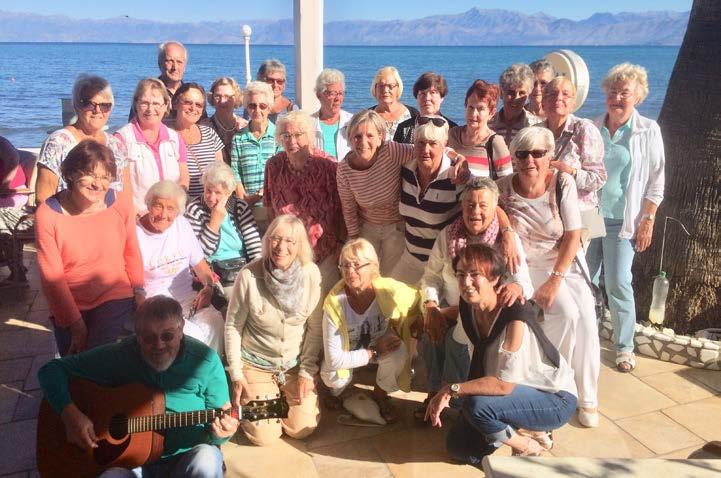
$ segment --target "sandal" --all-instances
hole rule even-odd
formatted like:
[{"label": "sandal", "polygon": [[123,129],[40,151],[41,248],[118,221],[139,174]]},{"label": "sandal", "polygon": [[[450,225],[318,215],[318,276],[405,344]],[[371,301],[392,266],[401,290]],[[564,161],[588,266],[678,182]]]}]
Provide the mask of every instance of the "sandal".
[{"label": "sandal", "polygon": [[544,450],[540,444],[532,437],[528,437],[528,442],[526,448],[522,450],[513,449],[512,456],[518,456],[525,457],[523,456],[535,457],[540,456]]},{"label": "sandal", "polygon": [[550,451],[553,447],[553,440],[552,431],[533,431],[522,429],[518,429],[516,434],[530,438],[536,441],[541,447],[545,451]]},{"label": "sandal", "polygon": [[397,409],[390,403],[390,399],[387,397],[380,399],[373,397],[374,400],[378,405],[381,417],[388,423],[386,424],[392,424],[398,422],[399,416]]},{"label": "sandal", "polygon": [[617,352],[615,361],[616,365],[618,371],[622,373],[628,373],[634,370],[636,366],[635,355],[633,352]]}]

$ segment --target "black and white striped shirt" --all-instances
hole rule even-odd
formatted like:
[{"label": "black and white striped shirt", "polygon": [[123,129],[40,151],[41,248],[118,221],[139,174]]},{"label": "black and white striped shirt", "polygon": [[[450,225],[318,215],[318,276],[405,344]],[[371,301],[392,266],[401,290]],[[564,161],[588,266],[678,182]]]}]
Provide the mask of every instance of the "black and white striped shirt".
[{"label": "black and white striped shirt", "polygon": [[[231,220],[243,242],[247,262],[261,255],[261,239],[251,209],[246,202],[238,199],[233,192],[227,202],[226,207]],[[218,248],[221,237],[220,232],[214,232],[209,227],[211,210],[204,204],[202,196],[194,199],[187,206],[185,216],[196,235],[206,256],[212,255]]]},{"label": "black and white striped shirt", "polygon": [[187,164],[190,180],[188,194],[191,199],[199,196],[203,194],[203,186],[201,182],[202,175],[210,164],[216,160],[216,152],[223,150],[224,146],[221,139],[213,129],[208,126],[202,125],[198,125],[201,136],[200,142],[196,144],[186,144],[188,153]]},{"label": "black and white striped shirt", "polygon": [[427,261],[435,241],[441,230],[455,220],[461,212],[460,197],[465,188],[465,184],[453,184],[450,179],[451,167],[451,160],[444,154],[439,172],[435,180],[430,183],[424,194],[420,189],[417,173],[417,161],[413,160],[401,168],[401,194],[399,210],[405,222],[405,228],[406,248],[414,257],[423,262]]}]

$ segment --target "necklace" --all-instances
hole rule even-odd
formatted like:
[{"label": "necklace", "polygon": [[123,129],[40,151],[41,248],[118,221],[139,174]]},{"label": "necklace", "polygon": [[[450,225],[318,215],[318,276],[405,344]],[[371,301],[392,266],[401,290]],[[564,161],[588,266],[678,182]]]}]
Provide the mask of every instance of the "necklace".
[{"label": "necklace", "polygon": [[225,127],[219,117],[216,115],[213,116],[213,120],[216,125],[222,130],[227,133],[233,132],[237,129],[235,127],[237,118],[235,114],[233,114],[233,126],[229,129]]}]

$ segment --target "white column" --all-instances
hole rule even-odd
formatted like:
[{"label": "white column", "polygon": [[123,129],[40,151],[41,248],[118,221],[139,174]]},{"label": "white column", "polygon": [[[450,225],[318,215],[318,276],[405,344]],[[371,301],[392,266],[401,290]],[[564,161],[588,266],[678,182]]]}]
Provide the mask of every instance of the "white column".
[{"label": "white column", "polygon": [[319,102],[315,95],[314,88],[316,78],[323,68],[323,0],[294,0],[295,65],[296,85],[295,99],[301,108],[309,113],[319,110]]}]

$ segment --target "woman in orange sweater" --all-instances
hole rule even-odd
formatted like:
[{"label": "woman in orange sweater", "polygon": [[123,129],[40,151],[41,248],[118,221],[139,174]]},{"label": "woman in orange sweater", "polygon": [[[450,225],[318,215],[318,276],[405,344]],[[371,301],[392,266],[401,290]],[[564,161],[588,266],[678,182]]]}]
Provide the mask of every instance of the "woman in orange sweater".
[{"label": "woman in orange sweater", "polygon": [[43,290],[48,302],[57,345],[61,355],[70,354],[117,340],[134,309],[144,298],[142,260],[135,231],[135,220],[132,199],[126,194],[119,194],[108,187],[116,178],[117,172],[112,152],[105,146],[89,139],[81,142],[70,151],[61,166],[61,173],[69,188],[47,199],[36,211],[36,226],[38,260]]}]

